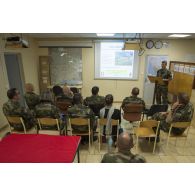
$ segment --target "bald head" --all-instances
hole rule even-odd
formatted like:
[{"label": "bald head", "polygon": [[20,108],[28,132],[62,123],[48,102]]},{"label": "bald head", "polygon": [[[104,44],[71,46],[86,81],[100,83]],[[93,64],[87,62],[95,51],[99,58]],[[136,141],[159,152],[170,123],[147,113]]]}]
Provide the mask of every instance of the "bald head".
[{"label": "bald head", "polygon": [[139,94],[139,88],[135,87],[131,90],[133,91],[131,92],[133,96],[138,96]]},{"label": "bald head", "polygon": [[189,103],[189,96],[185,93],[179,93],[178,95],[178,99],[180,104],[184,104],[185,105]]},{"label": "bald head", "polygon": [[126,132],[124,132],[120,134],[118,138],[118,150],[121,151],[130,151],[130,150],[133,146],[133,137]]}]

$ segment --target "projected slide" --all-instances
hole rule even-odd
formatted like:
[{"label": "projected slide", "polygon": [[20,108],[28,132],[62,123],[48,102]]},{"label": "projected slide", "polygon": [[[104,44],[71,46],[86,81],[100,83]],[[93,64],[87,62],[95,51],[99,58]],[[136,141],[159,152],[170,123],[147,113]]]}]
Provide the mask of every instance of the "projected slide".
[{"label": "projected slide", "polygon": [[103,77],[116,78],[132,78],[133,76],[133,71],[134,55],[134,51],[132,50],[127,51],[123,50],[122,51],[123,43],[119,42],[118,44],[117,42],[113,43],[105,42],[107,43],[101,43],[100,64],[100,77],[105,78]]}]

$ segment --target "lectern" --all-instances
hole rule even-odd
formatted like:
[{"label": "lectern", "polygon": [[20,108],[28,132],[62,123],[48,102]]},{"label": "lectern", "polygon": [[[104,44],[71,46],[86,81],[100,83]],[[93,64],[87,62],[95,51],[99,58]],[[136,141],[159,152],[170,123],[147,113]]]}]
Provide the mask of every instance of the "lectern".
[{"label": "lectern", "polygon": [[164,84],[164,82],[162,78],[163,77],[152,76],[148,75],[148,79],[149,79],[151,83],[155,83],[154,93],[153,98],[153,105],[155,103],[156,93],[157,88],[157,84]]}]

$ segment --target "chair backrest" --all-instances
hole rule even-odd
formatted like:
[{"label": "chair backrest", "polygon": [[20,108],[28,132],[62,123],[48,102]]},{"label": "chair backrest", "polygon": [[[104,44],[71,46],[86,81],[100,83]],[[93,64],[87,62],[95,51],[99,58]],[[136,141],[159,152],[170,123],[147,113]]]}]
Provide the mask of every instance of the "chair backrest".
[{"label": "chair backrest", "polygon": [[143,105],[142,104],[132,103],[128,103],[130,104],[126,104],[123,109],[125,113],[141,113],[143,110]]},{"label": "chair backrest", "polygon": [[86,126],[90,124],[90,120],[87,118],[71,118],[70,119],[69,118],[70,122],[71,125],[82,126]]},{"label": "chair backrest", "polygon": [[[107,123],[107,119],[105,118],[102,118],[98,119],[98,124],[102,126],[105,126]],[[119,125],[119,120],[111,119],[111,124],[112,126],[116,126]]]},{"label": "chair backrest", "polygon": [[99,116],[100,115],[100,111],[104,106],[104,104],[89,104],[89,106],[96,116]]},{"label": "chair backrest", "polygon": [[144,127],[151,128],[158,127],[159,123],[159,121],[153,120],[148,120],[144,121],[141,121],[140,123],[140,127]]},{"label": "chair backrest", "polygon": [[21,125],[23,127],[25,134],[26,132],[26,128],[22,117],[16,116],[6,116],[7,119],[10,126],[10,127],[15,124],[17,125]]},{"label": "chair backrest", "polygon": [[143,105],[141,104],[130,104],[132,103],[125,105],[123,109],[124,110],[124,114],[123,117],[125,120],[133,122],[134,121],[140,121],[141,119],[143,109]]},{"label": "chair backrest", "polygon": [[73,129],[73,126],[85,126],[88,128],[84,131],[88,131],[90,134],[90,119],[88,118],[69,118],[69,122],[71,129],[71,131],[73,131],[76,129]]},{"label": "chair backrest", "polygon": [[58,107],[62,113],[63,112],[65,114],[67,114],[67,111],[70,106],[71,108],[72,103],[69,101],[56,101],[56,107]]},{"label": "chair backrest", "polygon": [[190,127],[191,123],[192,122],[175,122],[171,123],[171,126],[177,128],[186,128]]},{"label": "chair backrest", "polygon": [[9,123],[16,124],[21,124],[21,120],[22,118],[21,117],[13,116],[8,116],[6,117]]},{"label": "chair backrest", "polygon": [[162,112],[166,112],[168,108],[168,105],[155,104],[151,106],[150,110],[149,110],[147,115],[149,116],[153,116],[155,113]]},{"label": "chair backrest", "polygon": [[[152,120],[147,120],[145,121],[140,121],[139,127],[144,127],[150,129],[152,129],[157,136],[158,134],[159,129],[160,121]],[[156,128],[156,132],[155,132],[153,128]]]},{"label": "chair backrest", "polygon": [[57,130],[60,130],[59,123],[58,119],[48,118],[37,118],[37,119],[39,125],[39,129],[40,127],[41,131],[43,126],[47,126],[52,127],[57,126]]}]

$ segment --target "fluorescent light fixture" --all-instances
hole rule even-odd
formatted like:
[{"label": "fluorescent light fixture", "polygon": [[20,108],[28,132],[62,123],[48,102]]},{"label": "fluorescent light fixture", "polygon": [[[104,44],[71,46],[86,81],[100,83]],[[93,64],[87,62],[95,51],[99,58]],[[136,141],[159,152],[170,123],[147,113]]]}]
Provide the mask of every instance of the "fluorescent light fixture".
[{"label": "fluorescent light fixture", "polygon": [[177,37],[181,38],[190,36],[192,35],[180,34],[174,34],[167,36],[170,37]]},{"label": "fluorescent light fixture", "polygon": [[97,36],[102,37],[110,37],[115,35],[115,33],[97,33],[96,32]]}]

